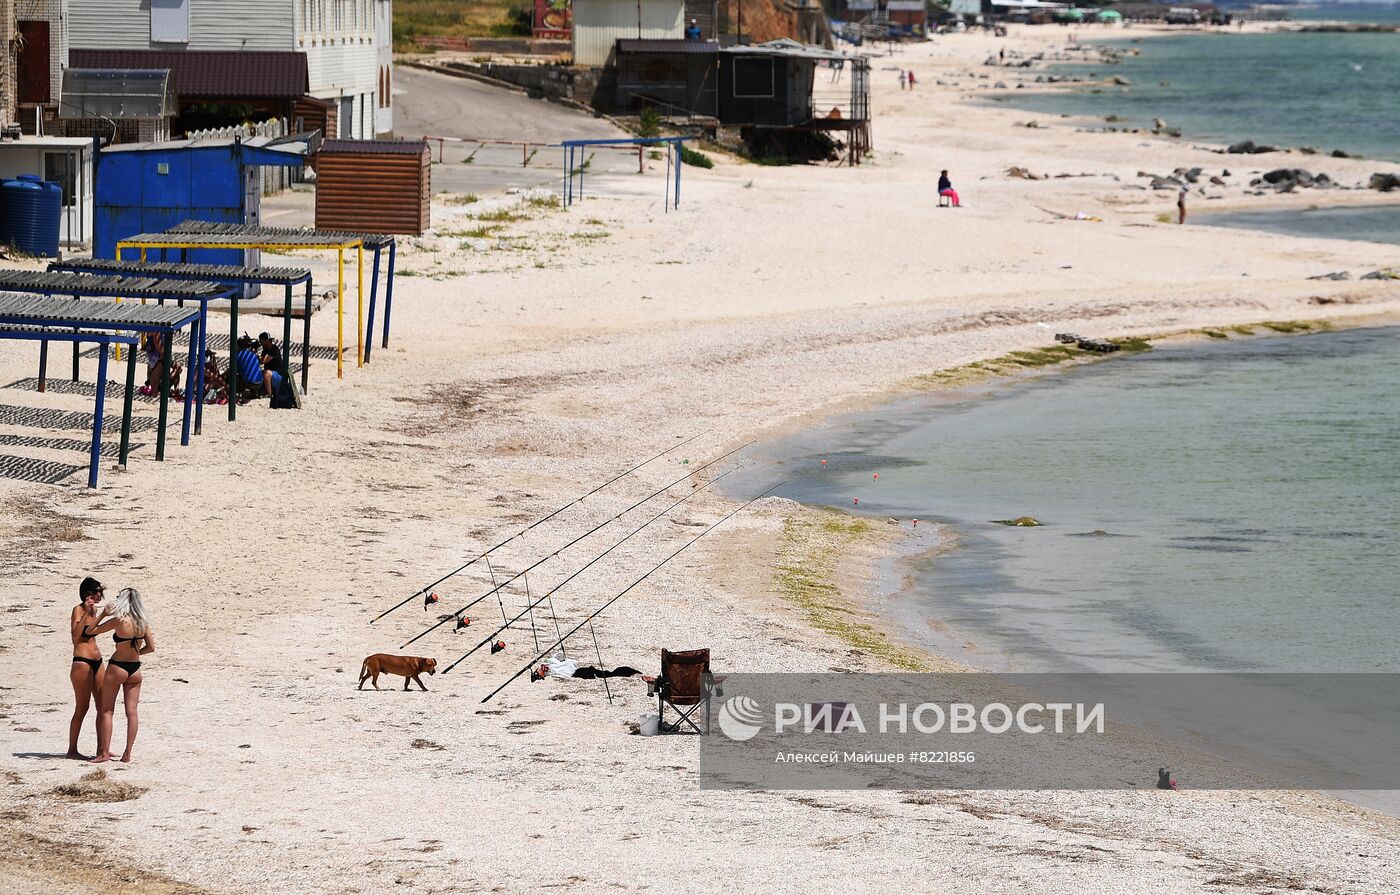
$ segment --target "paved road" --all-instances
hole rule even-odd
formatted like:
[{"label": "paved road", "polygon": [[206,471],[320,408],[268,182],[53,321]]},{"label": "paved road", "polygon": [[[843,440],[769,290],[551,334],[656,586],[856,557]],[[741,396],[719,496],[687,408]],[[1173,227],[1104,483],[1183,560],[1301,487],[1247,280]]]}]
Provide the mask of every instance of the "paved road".
[{"label": "paved road", "polygon": [[[608,122],[578,110],[472,80],[401,66],[395,68],[395,134],[405,138],[436,136],[540,142],[555,142],[566,139],[611,138],[628,136]],[[561,179],[562,150],[542,149],[524,167],[521,147],[499,147],[447,142],[440,163],[438,145],[432,142],[434,163],[432,174],[434,192],[487,193],[511,187],[554,185]],[[635,157],[608,154],[606,167],[636,168]],[[604,166],[602,158],[589,166],[592,171]],[[470,164],[464,160],[475,151]]]}]

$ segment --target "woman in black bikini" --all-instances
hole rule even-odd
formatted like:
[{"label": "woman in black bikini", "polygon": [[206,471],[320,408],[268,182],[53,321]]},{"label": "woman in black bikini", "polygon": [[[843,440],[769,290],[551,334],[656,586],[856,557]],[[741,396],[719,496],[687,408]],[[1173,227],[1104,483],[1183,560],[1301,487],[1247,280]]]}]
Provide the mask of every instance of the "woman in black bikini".
[{"label": "woman in black bikini", "polygon": [[99,623],[98,608],[104,596],[103,586],[94,578],[86,577],[80,585],[80,601],[70,614],[70,630],[73,647],[73,656],[70,668],[70,677],[75,697],[75,708],[70,724],[67,758],[86,759],[78,750],[78,740],[90,703],[97,707],[104,677],[103,660],[93,635],[83,633]]},{"label": "woman in black bikini", "polygon": [[134,588],[124,588],[103,612],[102,617],[110,617],[95,628],[89,628],[86,633],[99,634],[111,631],[116,645],[103,681],[97,719],[98,753],[89,762],[100,763],[111,760],[111,745],[116,697],[119,688],[123,691],[125,713],[127,722],[126,745],[120,761],[130,762],[132,749],[138,730],[138,706],[142,678],[140,657],[155,652],[153,633],[139,594]]}]

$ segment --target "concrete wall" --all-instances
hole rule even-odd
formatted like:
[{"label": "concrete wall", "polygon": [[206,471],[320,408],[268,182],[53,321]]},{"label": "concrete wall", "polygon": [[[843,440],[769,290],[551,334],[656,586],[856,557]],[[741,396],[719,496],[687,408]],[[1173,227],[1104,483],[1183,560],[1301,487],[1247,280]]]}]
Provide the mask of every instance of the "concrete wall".
[{"label": "concrete wall", "polygon": [[573,60],[575,65],[600,66],[606,64],[618,38],[684,39],[684,0],[573,0]]}]

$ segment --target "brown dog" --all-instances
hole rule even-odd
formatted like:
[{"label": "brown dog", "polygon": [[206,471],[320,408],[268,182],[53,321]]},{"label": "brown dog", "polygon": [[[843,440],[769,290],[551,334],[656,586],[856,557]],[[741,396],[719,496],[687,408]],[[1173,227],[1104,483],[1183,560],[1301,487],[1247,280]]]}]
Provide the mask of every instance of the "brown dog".
[{"label": "brown dog", "polygon": [[405,679],[404,690],[409,690],[410,681],[417,683],[423,691],[428,690],[418,675],[425,672],[433,676],[436,672],[436,660],[432,658],[399,656],[387,654],[375,654],[368,657],[363,661],[358,689],[362,689],[364,682],[369,679],[376,690],[380,689],[377,684],[378,677],[381,673],[402,675]]}]

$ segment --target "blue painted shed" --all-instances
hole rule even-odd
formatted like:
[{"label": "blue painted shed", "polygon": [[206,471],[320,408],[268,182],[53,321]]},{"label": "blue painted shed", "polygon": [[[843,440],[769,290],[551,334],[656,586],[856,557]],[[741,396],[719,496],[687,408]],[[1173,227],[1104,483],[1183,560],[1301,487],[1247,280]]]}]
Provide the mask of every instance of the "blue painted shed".
[{"label": "blue painted shed", "polygon": [[[93,258],[112,259],[117,241],[141,233],[161,232],[185,220],[248,224],[260,224],[260,180],[256,169],[262,165],[302,166],[307,150],[307,140],[294,138],[269,139],[203,138],[142,144],[125,144],[103,148],[96,153],[94,184],[94,219]],[[185,260],[197,263],[224,264],[257,264],[256,259],[245,259],[242,250],[190,250]]]}]

